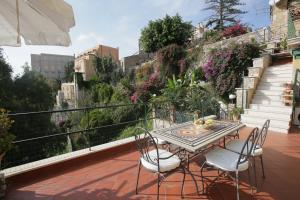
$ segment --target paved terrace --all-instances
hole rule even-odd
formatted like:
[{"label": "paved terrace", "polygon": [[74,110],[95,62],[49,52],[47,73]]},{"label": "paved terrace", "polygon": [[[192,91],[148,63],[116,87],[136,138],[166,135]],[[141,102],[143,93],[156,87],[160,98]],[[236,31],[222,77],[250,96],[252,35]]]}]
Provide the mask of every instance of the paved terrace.
[{"label": "paved terrace", "polygon": [[[129,143],[118,147],[84,156],[79,158],[12,177],[8,179],[8,187],[7,200],[57,200],[61,199],[76,200],[124,200],[137,199],[142,200],[147,199],[156,199],[156,176],[142,169],[140,180],[139,195],[135,195],[135,187],[139,155],[133,143]],[[266,179],[262,181],[261,174],[260,165],[257,165],[259,169],[258,173],[259,190],[252,199],[300,200],[300,193],[299,189],[300,181],[300,134],[295,133],[287,135],[270,132],[267,139],[264,150],[264,154],[266,174]],[[185,187],[184,186],[185,199],[220,199],[231,200],[235,199],[235,187],[232,181],[226,178],[223,178],[209,188],[207,195],[196,196],[195,192],[195,188],[189,176],[187,176]],[[161,186],[161,192],[160,199],[175,200],[180,199],[180,186],[182,178],[182,173],[175,173],[167,177]],[[251,199],[250,191],[247,182],[247,173],[243,173],[241,177],[241,199]],[[200,166],[199,162],[204,158],[200,157],[192,162],[191,169],[194,173],[199,173]],[[242,136],[250,132],[249,127],[242,129]],[[217,175],[215,171],[208,171],[204,174],[211,176]],[[200,190],[201,186],[200,178],[197,178],[199,185]]]}]

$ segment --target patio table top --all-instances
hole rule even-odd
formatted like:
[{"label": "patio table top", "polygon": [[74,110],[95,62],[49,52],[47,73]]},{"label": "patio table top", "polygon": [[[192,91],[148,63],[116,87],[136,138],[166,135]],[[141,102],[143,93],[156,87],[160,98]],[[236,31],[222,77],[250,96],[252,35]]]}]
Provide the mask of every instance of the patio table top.
[{"label": "patio table top", "polygon": [[191,152],[195,152],[202,149],[210,144],[211,144],[238,130],[245,126],[244,124],[227,121],[213,120],[214,124],[212,128],[206,129],[201,126],[197,126],[191,121],[185,123],[174,125],[173,126],[152,131],[153,136],[164,140],[172,144],[174,144]]}]

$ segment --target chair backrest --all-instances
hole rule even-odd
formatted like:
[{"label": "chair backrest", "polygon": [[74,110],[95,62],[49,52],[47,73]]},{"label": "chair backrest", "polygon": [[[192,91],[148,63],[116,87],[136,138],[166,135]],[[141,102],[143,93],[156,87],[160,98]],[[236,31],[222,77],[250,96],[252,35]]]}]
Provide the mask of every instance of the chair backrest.
[{"label": "chair backrest", "polygon": [[266,120],[266,121],[263,126],[260,132],[256,142],[255,147],[259,147],[257,146],[261,147],[263,146],[267,136],[268,130],[270,124],[270,120]]},{"label": "chair backrest", "polygon": [[157,166],[158,166],[158,172],[159,170],[159,159],[153,159],[149,154],[150,151],[156,150],[157,157],[155,158],[159,158],[158,148],[157,146],[157,142],[155,142],[155,138],[145,129],[140,127],[137,127],[135,130],[135,139],[137,148],[140,153],[141,157],[148,162]]},{"label": "chair backrest", "polygon": [[259,132],[257,127],[253,129],[245,141],[243,146],[241,150],[241,152],[239,152],[239,158],[237,164],[236,169],[238,169],[239,165],[243,164],[244,162],[248,161],[249,157],[250,157],[252,152],[254,148],[254,144],[256,143],[258,136]]},{"label": "chair backrest", "polygon": [[171,115],[169,110],[168,107],[159,107],[155,109],[155,118],[153,120],[154,125],[153,123],[155,129],[168,128],[174,124],[171,119]]}]

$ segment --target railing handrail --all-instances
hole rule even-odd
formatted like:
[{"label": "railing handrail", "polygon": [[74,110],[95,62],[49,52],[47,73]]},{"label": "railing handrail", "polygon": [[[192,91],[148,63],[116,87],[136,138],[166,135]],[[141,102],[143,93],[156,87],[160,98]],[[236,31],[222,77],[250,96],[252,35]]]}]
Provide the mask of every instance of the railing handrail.
[{"label": "railing handrail", "polygon": [[[101,126],[90,128],[82,129],[74,131],[72,131],[61,133],[54,134],[48,135],[37,137],[31,138],[15,141],[13,141],[13,144],[17,144],[18,143],[31,141],[35,140],[48,138],[60,136],[69,135],[76,133],[79,133],[91,131],[103,128],[106,128],[119,125],[129,124],[135,122],[140,122],[146,120],[144,119],[137,119],[139,120],[134,120],[123,122],[112,124]],[[147,118],[147,120],[150,120],[155,118]]]},{"label": "railing handrail", "polygon": [[149,105],[145,103],[138,103],[134,104],[132,103],[130,104],[123,104],[111,105],[95,106],[81,107],[83,108],[65,109],[56,110],[40,111],[26,112],[12,113],[8,113],[8,116],[16,116],[27,115],[44,114],[61,113],[65,112],[78,111],[88,110],[97,109],[111,108],[122,107],[128,106],[145,105]]},{"label": "railing handrail", "polygon": [[298,74],[300,73],[300,69],[296,69],[294,78],[293,89],[293,102],[292,107],[293,105],[292,110],[292,120],[293,120],[295,116],[294,117],[295,112],[296,100],[296,94],[295,90],[296,92],[297,83],[299,83],[298,78]]}]

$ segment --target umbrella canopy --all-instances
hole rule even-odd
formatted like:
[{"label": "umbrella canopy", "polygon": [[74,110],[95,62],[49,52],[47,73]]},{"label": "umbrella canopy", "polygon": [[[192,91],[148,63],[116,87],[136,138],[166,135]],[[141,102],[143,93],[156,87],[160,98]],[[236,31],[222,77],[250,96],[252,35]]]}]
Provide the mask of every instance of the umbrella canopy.
[{"label": "umbrella canopy", "polygon": [[280,2],[282,0],[269,0],[269,5],[272,6],[273,6]]},{"label": "umbrella canopy", "polygon": [[25,44],[32,45],[46,45],[69,46],[71,42],[69,34],[69,29],[75,25],[73,10],[71,6],[62,0],[0,0],[0,46],[21,46],[21,37],[23,37]]}]

